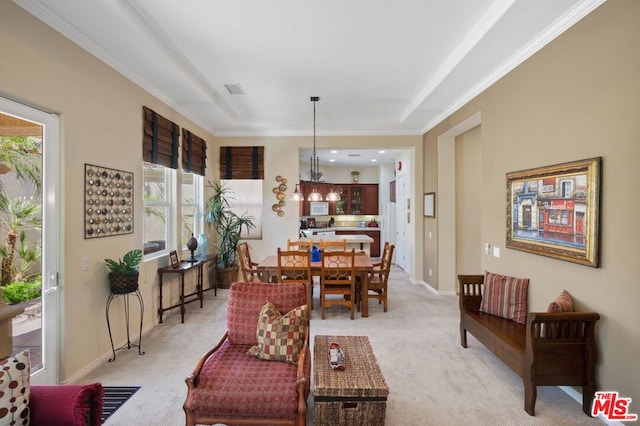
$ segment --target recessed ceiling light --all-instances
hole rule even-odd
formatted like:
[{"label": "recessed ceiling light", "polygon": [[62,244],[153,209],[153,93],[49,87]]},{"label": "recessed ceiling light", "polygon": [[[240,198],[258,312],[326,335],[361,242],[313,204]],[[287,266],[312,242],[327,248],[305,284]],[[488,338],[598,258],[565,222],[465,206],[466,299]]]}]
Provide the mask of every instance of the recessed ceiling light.
[{"label": "recessed ceiling light", "polygon": [[374,159],[369,160],[372,162],[377,162],[377,159],[374,158]]},{"label": "recessed ceiling light", "polygon": [[329,162],[334,162],[337,160],[333,159],[329,159]]},{"label": "recessed ceiling light", "polygon": [[385,150],[381,150],[377,152],[380,154],[384,154],[387,152]]},{"label": "recessed ceiling light", "polygon": [[330,152],[333,154],[337,154],[339,152],[336,150],[331,150]]}]

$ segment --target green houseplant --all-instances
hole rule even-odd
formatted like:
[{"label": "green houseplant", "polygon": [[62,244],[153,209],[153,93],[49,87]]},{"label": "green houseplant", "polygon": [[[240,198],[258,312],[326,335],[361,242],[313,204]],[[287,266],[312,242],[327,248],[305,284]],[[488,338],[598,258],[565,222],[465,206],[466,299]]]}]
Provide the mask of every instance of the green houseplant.
[{"label": "green houseplant", "polygon": [[209,187],[212,191],[212,195],[205,201],[204,220],[207,225],[215,229],[217,236],[217,248],[219,252],[218,262],[216,266],[216,279],[219,287],[226,288],[236,279],[239,269],[237,261],[237,248],[243,228],[248,230],[255,227],[255,218],[245,213],[240,215],[233,211],[230,203],[234,198],[232,189],[219,182],[209,182]]},{"label": "green houseplant", "polygon": [[138,283],[139,271],[138,266],[142,259],[143,254],[141,249],[133,249],[126,253],[122,258],[117,260],[109,259],[105,259],[105,263],[110,272],[109,277],[111,288],[111,292],[116,294],[129,293],[138,289]]}]

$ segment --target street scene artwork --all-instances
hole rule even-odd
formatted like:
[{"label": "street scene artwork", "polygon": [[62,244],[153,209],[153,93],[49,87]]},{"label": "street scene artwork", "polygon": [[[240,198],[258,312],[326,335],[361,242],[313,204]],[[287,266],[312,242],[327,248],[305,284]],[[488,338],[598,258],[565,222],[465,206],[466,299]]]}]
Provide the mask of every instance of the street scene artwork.
[{"label": "street scene artwork", "polygon": [[577,263],[598,268],[598,239],[600,175],[601,157],[507,173],[507,226],[506,247]]}]

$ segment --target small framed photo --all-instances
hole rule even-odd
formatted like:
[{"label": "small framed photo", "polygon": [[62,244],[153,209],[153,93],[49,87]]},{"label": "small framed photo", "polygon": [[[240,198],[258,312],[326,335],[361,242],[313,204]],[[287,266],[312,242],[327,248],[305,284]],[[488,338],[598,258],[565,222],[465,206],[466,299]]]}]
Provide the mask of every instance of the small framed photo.
[{"label": "small framed photo", "polygon": [[175,269],[179,267],[180,263],[178,257],[177,251],[175,250],[170,252],[170,257],[171,267]]},{"label": "small framed photo", "polygon": [[426,217],[435,218],[435,192],[424,193],[424,216]]}]

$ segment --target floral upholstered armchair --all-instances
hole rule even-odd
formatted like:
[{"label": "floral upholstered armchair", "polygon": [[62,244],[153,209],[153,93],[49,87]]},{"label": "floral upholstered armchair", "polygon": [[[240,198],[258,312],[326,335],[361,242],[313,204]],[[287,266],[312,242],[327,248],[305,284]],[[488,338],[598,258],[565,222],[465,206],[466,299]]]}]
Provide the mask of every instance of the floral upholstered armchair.
[{"label": "floral upholstered armchair", "polygon": [[272,424],[300,426],[305,424],[308,397],[310,388],[311,361],[309,347],[309,312],[305,287],[302,283],[284,284],[249,282],[241,282],[231,285],[227,309],[227,331],[218,344],[200,359],[193,372],[186,380],[188,391],[184,407],[187,425],[203,424],[268,425]]}]

